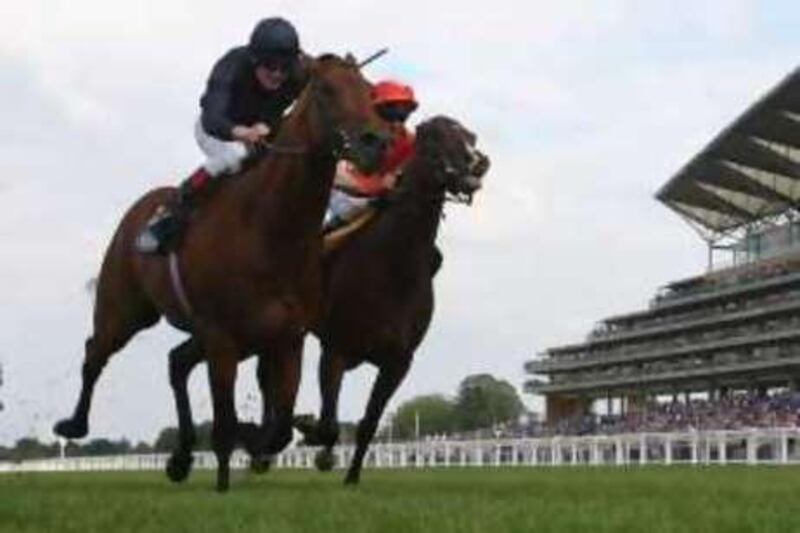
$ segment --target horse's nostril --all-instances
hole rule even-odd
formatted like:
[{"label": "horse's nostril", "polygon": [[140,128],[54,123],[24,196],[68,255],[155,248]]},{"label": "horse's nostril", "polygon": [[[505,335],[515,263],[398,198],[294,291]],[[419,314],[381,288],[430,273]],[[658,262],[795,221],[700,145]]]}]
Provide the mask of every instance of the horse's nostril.
[{"label": "horse's nostril", "polygon": [[481,152],[477,152],[476,157],[472,164],[471,173],[476,176],[481,177],[486,174],[489,169],[490,165],[490,160],[486,155]]}]

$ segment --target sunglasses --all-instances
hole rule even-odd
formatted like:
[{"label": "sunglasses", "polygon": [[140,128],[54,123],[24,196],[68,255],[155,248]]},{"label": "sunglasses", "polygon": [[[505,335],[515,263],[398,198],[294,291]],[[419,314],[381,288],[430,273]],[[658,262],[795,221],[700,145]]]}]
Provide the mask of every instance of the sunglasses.
[{"label": "sunglasses", "polygon": [[380,117],[388,122],[405,122],[414,109],[414,107],[404,103],[390,103],[386,104],[383,104],[376,107],[376,112]]},{"label": "sunglasses", "polygon": [[274,72],[274,71],[289,72],[293,62],[293,57],[280,55],[282,56],[270,56],[262,58],[258,61],[258,65]]}]

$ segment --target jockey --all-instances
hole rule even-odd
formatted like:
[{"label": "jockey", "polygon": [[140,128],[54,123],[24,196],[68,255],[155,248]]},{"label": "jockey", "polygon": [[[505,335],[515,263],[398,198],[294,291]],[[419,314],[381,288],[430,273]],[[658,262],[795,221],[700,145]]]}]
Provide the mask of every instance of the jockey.
[{"label": "jockey", "polygon": [[158,210],[136,242],[138,250],[147,253],[165,253],[178,244],[191,208],[199,197],[217,177],[238,172],[255,145],[271,134],[287,109],[293,103],[304,87],[308,79],[307,60],[301,50],[297,32],[291,23],[281,18],[275,17],[262,20],[255,27],[246,46],[235,47],[226,53],[213,67],[204,93],[200,100],[201,114],[195,125],[195,139],[207,158],[206,162],[179,185],[176,200]]},{"label": "jockey", "polygon": [[405,122],[418,106],[412,87],[394,81],[386,80],[378,83],[373,87],[372,100],[377,114],[389,123],[393,137],[380,168],[375,174],[363,174],[351,163],[343,160],[338,163],[330,201],[323,225],[323,233],[327,233],[339,228],[353,220],[380,197],[393,188],[397,179],[405,164],[414,153],[414,136],[405,128]]}]

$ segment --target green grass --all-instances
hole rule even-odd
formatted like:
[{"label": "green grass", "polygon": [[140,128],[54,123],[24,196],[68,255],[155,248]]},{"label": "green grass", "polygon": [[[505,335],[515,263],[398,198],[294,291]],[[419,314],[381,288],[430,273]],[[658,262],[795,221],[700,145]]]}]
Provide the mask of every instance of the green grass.
[{"label": "green grass", "polygon": [[236,472],[230,493],[223,495],[213,493],[211,472],[196,473],[186,485],[172,486],[161,473],[15,474],[0,476],[0,532],[131,532],[322,531],[330,533],[435,531],[444,532],[584,531],[589,532],[645,531],[649,532],[724,531],[780,532],[800,530],[800,469],[759,467],[655,468],[564,468],[365,471],[360,488],[343,488],[341,472],[330,474],[294,471],[273,471],[261,477]]}]

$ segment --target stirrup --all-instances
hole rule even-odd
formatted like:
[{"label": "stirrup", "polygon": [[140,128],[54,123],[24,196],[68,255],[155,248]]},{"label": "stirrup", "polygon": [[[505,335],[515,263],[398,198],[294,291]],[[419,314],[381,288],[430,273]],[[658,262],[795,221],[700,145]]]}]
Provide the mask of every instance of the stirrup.
[{"label": "stirrup", "polygon": [[156,211],[147,224],[143,231],[139,234],[135,240],[134,245],[138,252],[148,254],[166,254],[167,250],[167,245],[176,232],[176,226],[175,214],[166,207],[162,205]]},{"label": "stirrup", "polygon": [[327,223],[323,225],[322,232],[323,235],[327,235],[347,225],[350,221],[341,217],[337,215],[331,218]]}]

